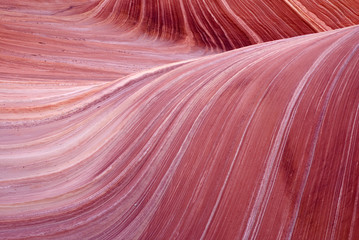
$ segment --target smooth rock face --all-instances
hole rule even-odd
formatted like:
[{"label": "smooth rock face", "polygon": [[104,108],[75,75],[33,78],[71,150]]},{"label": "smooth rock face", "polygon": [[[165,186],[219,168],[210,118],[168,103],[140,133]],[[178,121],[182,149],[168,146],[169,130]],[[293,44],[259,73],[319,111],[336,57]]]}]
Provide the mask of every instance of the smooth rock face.
[{"label": "smooth rock face", "polygon": [[274,0],[232,1],[96,0],[30,1],[11,0],[0,3],[0,239],[359,239],[359,3],[353,0],[339,1]]}]

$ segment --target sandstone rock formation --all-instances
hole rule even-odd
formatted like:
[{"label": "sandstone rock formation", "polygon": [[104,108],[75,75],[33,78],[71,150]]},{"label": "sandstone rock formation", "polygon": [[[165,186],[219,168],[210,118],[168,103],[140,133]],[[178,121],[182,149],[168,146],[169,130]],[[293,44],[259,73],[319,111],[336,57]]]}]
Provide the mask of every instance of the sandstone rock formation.
[{"label": "sandstone rock formation", "polygon": [[359,3],[355,1],[290,0],[240,1],[183,0],[177,1],[154,0],[28,1],[13,0],[0,3],[0,239],[359,239]]}]

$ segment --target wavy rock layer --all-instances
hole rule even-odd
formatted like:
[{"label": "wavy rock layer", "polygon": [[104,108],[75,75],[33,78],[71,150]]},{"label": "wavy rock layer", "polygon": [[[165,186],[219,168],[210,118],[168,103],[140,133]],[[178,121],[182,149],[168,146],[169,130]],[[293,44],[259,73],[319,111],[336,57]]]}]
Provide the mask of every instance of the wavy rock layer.
[{"label": "wavy rock layer", "polygon": [[[358,19],[356,1],[317,2],[319,10],[314,11],[312,1],[254,1],[250,5],[244,1],[181,1],[171,4],[165,1],[149,1],[147,6],[135,1],[54,1],[51,5],[28,4],[15,0],[0,7],[1,58],[0,73],[0,239],[359,239],[359,25],[331,31],[321,31],[355,24]],[[227,49],[263,41],[267,42],[217,54],[210,50]],[[272,40],[317,31],[321,33],[273,41]],[[223,40],[233,41],[228,46]],[[285,15],[286,9],[294,15]]]},{"label": "wavy rock layer", "polygon": [[[1,40],[0,51],[0,80],[5,81],[43,82],[47,81],[79,84],[82,80],[88,82],[99,82],[115,80],[121,77],[154,67],[178,61],[199,57],[209,53],[203,49],[191,48],[186,45],[160,41],[155,42],[145,38],[140,38],[113,25],[105,25],[89,20],[81,21],[82,15],[77,13],[80,10],[66,2],[55,4],[39,4],[39,9],[31,10],[33,5],[27,6],[28,10],[21,5],[22,1],[16,2],[9,5],[4,4],[0,11],[0,36]],[[80,7],[82,2],[75,1]]]},{"label": "wavy rock layer", "polygon": [[102,0],[89,12],[89,16],[99,18],[108,23],[116,23],[122,25],[129,24],[131,28],[155,38],[169,39],[179,41],[185,41],[193,45],[198,45],[213,49],[219,49],[228,50],[257,43],[334,29],[359,24],[359,3],[355,0],[336,1],[310,0],[285,0],[281,1],[275,0],[255,0],[251,1],[241,0],[187,0],[171,1],[145,0]]}]

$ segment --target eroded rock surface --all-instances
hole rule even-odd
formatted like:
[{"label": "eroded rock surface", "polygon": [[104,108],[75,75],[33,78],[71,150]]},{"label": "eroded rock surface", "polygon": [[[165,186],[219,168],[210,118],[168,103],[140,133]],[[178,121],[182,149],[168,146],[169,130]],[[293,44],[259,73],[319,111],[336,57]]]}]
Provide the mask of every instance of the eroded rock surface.
[{"label": "eroded rock surface", "polygon": [[136,1],[122,0],[84,1],[12,1],[0,2],[0,239],[359,239],[359,48],[358,3],[354,1],[213,1]]}]

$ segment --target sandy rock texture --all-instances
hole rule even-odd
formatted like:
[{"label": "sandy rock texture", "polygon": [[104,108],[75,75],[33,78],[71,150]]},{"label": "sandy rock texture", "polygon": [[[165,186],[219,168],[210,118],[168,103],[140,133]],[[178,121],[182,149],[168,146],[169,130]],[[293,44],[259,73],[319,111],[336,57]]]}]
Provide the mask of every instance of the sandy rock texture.
[{"label": "sandy rock texture", "polygon": [[0,0],[0,239],[359,239],[359,2],[355,0],[242,0],[49,0]]}]

